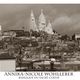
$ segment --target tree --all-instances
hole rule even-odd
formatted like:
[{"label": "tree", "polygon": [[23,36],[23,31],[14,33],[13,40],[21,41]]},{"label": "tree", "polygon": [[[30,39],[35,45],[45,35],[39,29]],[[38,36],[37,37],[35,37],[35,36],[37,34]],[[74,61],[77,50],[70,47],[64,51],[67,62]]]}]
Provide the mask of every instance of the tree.
[{"label": "tree", "polygon": [[75,34],[72,35],[72,40],[75,40]]},{"label": "tree", "polygon": [[19,53],[17,57],[17,62],[20,68],[21,71],[22,59],[23,56],[22,51],[22,47],[23,46],[19,45]]},{"label": "tree", "polygon": [[66,34],[62,36],[61,39],[62,40],[70,40],[70,37]]}]

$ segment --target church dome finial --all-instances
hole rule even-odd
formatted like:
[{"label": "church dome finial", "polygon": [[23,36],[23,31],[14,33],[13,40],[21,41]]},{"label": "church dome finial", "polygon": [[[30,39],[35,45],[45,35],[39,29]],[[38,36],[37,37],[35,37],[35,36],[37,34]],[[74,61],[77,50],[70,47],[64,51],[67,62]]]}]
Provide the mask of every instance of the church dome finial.
[{"label": "church dome finial", "polygon": [[33,11],[32,9],[31,12],[31,16],[34,16]]}]

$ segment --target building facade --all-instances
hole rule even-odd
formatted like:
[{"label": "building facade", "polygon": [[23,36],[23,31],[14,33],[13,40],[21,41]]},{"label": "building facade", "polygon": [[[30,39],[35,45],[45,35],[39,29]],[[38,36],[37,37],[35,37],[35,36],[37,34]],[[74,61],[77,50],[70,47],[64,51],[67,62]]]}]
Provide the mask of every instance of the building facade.
[{"label": "building facade", "polygon": [[41,13],[38,20],[38,24],[36,24],[37,19],[36,21],[33,11],[31,9],[30,22],[30,29],[32,29],[34,31],[43,31],[49,34],[54,34],[52,26],[49,20],[48,21],[49,21],[47,25],[47,21],[45,14],[44,16],[44,12],[42,8],[41,10]]}]

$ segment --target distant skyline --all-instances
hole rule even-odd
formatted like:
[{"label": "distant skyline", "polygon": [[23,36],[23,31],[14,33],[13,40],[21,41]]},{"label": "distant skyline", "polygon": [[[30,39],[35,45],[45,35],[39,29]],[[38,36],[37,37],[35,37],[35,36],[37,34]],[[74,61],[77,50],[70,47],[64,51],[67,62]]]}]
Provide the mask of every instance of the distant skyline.
[{"label": "distant skyline", "polygon": [[52,24],[54,31],[55,29],[58,33],[62,34],[66,34],[71,35],[75,33],[79,33],[78,32],[80,33],[80,4],[41,4],[43,5],[39,4],[0,4],[0,25],[2,25],[2,29],[4,30],[19,29],[20,29],[24,26],[27,31],[29,28],[29,21],[31,10],[33,10],[37,23],[38,23],[38,19],[42,8],[44,11],[44,13],[47,19],[47,21],[50,20]]}]

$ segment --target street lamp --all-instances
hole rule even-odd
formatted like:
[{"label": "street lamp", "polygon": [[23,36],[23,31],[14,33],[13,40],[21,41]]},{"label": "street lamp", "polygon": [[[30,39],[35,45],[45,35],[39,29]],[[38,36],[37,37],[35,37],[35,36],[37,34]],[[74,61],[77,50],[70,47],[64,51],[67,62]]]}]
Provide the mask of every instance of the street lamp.
[{"label": "street lamp", "polygon": [[49,46],[47,46],[46,49],[47,49],[49,53],[49,58],[50,56],[50,50],[51,50]]},{"label": "street lamp", "polygon": [[54,70],[54,62],[56,61],[55,58],[51,58],[50,65],[50,70]]},{"label": "street lamp", "polygon": [[62,63],[61,61],[62,65],[61,63],[63,70],[65,67],[64,56],[67,54],[64,52],[61,57],[62,57]]}]

